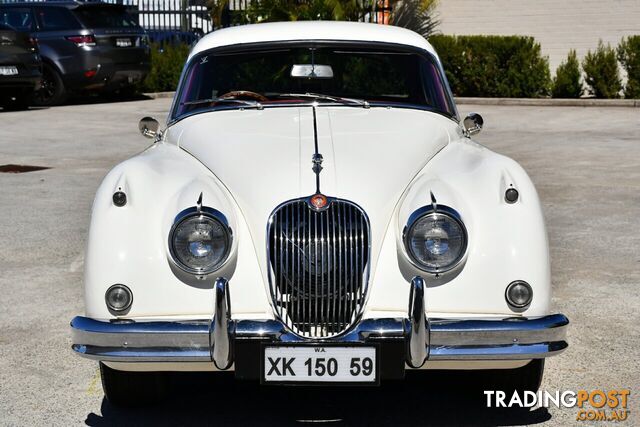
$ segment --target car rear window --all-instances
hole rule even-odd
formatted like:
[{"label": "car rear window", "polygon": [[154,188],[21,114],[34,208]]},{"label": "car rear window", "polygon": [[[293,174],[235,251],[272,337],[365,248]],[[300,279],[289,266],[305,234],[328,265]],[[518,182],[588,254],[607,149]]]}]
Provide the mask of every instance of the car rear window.
[{"label": "car rear window", "polygon": [[87,7],[74,10],[74,13],[86,28],[137,28],[139,26],[135,19],[124,10],[119,8],[99,7]]},{"label": "car rear window", "polygon": [[5,9],[0,9],[0,23],[18,31],[25,32],[30,32],[34,30],[32,15],[29,9],[15,8],[9,8]]},{"label": "car rear window", "polygon": [[41,31],[56,31],[72,29],[79,29],[80,27],[79,23],[73,16],[68,9],[60,7],[47,7],[41,8],[36,11]]}]

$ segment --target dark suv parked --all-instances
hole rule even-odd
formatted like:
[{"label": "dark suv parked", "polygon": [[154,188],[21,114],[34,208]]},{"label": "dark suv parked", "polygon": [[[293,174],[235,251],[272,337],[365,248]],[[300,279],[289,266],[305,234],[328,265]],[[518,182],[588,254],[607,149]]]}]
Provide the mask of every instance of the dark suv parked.
[{"label": "dark suv parked", "polygon": [[55,2],[22,3],[0,4],[0,23],[5,23],[21,31],[27,31],[37,40],[43,60],[43,74],[42,87],[35,95],[35,103],[39,105],[54,105],[63,102],[71,91],[76,92],[129,90],[148,73],[150,66],[150,50],[145,32],[127,12],[123,6],[100,3]]},{"label": "dark suv parked", "polygon": [[7,25],[0,23],[0,107],[13,110],[27,108],[33,93],[40,85],[42,74],[42,64],[35,40],[27,33],[19,32]]}]

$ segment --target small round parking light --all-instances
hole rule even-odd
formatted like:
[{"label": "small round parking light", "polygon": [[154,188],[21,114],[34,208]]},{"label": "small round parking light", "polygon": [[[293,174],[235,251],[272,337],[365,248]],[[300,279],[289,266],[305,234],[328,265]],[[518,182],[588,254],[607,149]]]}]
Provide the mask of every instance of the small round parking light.
[{"label": "small round parking light", "polygon": [[506,202],[510,204],[514,203],[518,200],[519,196],[519,192],[514,188],[510,188],[506,190],[505,194],[505,198]]},{"label": "small round parking light", "polygon": [[115,284],[109,288],[105,294],[105,299],[108,309],[113,312],[121,313],[129,309],[132,303],[133,299],[132,294],[130,290],[127,286],[120,284]]},{"label": "small round parking light", "polygon": [[112,198],[114,205],[120,207],[124,206],[127,202],[127,198],[125,193],[121,191],[118,191],[113,194]]},{"label": "small round parking light", "polygon": [[531,303],[533,295],[533,291],[531,287],[527,282],[521,281],[514,281],[508,285],[506,289],[505,296],[508,304],[513,308],[518,309],[522,309],[526,307]]}]

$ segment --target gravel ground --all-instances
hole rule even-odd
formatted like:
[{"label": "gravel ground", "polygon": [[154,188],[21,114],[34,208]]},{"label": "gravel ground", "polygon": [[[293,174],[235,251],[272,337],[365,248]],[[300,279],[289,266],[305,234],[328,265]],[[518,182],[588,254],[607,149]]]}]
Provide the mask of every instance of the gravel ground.
[{"label": "gravel ground", "polygon": [[[22,112],[0,112],[0,164],[28,164],[52,168],[23,174],[0,174],[0,425],[99,425],[148,424],[287,425],[302,420],[331,420],[342,425],[523,424],[576,425],[577,409],[537,409],[530,411],[503,412],[481,408],[466,386],[469,374],[429,373],[412,377],[405,385],[391,384],[378,389],[267,389],[248,384],[235,384],[230,378],[181,376],[175,380],[171,399],[162,406],[133,411],[117,410],[104,400],[95,364],[71,354],[68,321],[82,310],[83,256],[93,195],[103,176],[113,165],[145,148],[147,142],[137,134],[137,119],[148,114],[163,120],[170,102],[169,98],[125,103],[75,105]],[[563,355],[548,360],[542,390],[631,389],[629,425],[639,424],[637,391],[640,387],[640,341],[638,332],[640,297],[640,111],[636,108],[475,106],[462,105],[463,112],[478,111],[484,115],[486,127],[476,140],[519,161],[531,175],[543,200],[551,248],[554,293],[553,308],[571,318],[570,347]]]}]

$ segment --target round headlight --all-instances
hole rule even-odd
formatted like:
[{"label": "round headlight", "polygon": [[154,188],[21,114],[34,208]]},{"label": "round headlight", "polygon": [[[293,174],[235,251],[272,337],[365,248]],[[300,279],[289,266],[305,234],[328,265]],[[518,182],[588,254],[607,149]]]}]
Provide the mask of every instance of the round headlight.
[{"label": "round headlight", "polygon": [[406,230],[404,239],[407,252],[416,267],[431,273],[441,273],[449,270],[456,266],[465,254],[467,243],[467,236],[465,227],[456,212],[444,206],[439,206],[437,211],[416,212],[412,217]]},{"label": "round headlight", "polygon": [[230,231],[222,214],[212,210],[205,210],[204,208],[200,211],[194,211],[181,216],[173,226],[170,235],[169,244],[171,254],[178,267],[189,273],[201,275],[208,274],[220,268],[227,258],[231,247],[231,238]]}]

